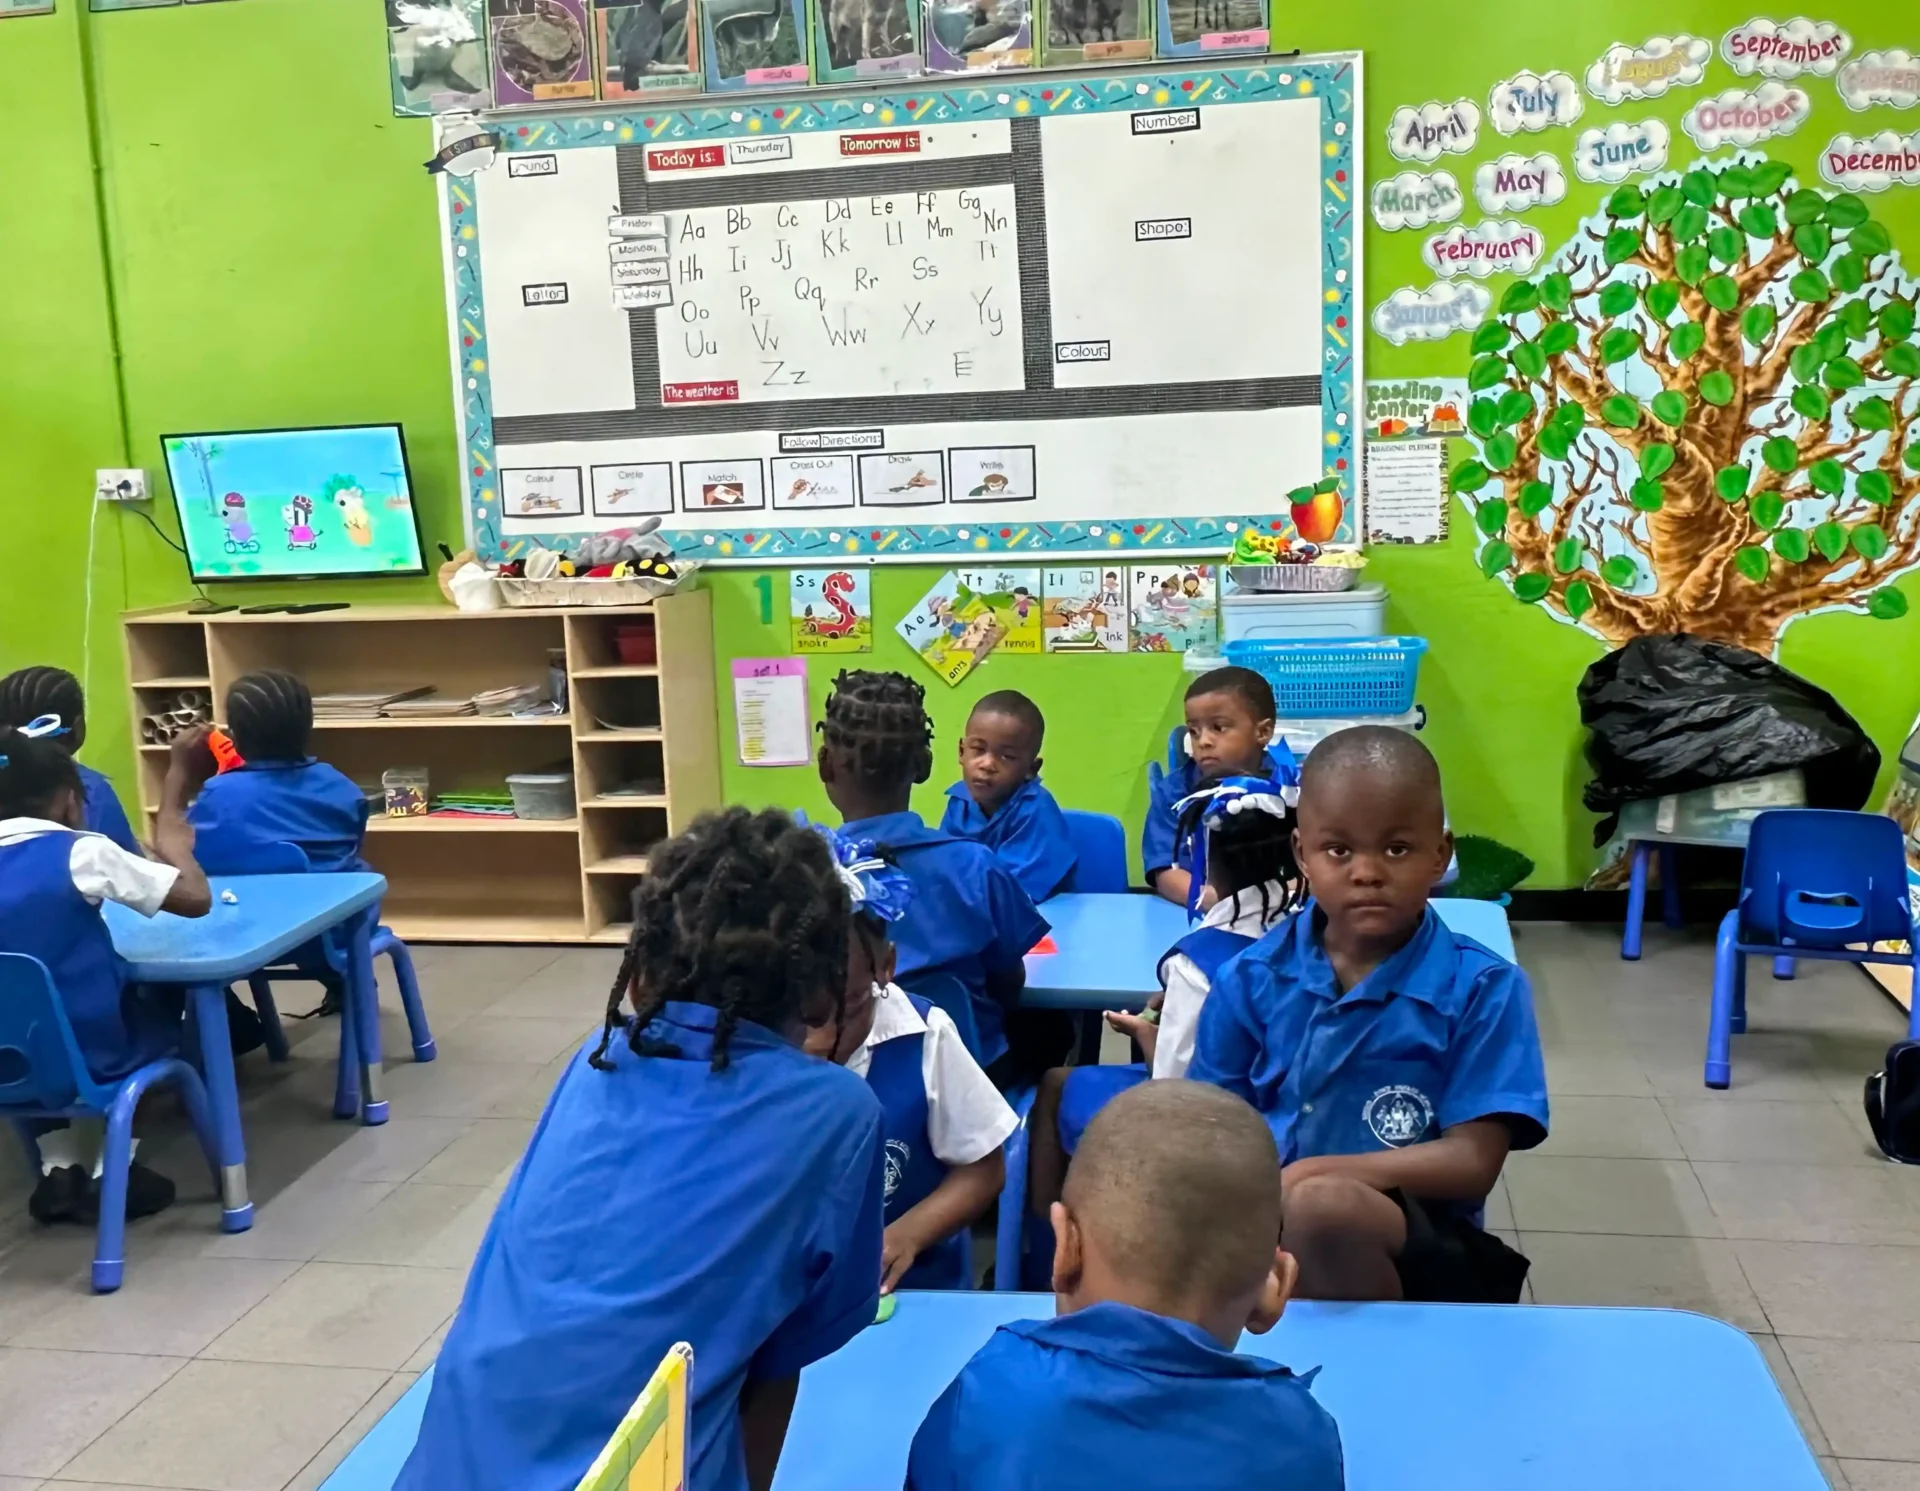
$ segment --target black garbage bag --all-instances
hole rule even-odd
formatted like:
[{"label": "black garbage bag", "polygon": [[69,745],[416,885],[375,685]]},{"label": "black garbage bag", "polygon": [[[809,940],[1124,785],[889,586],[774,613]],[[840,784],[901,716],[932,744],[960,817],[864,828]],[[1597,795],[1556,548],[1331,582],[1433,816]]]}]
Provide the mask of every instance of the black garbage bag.
[{"label": "black garbage bag", "polygon": [[1857,810],[1867,802],[1881,757],[1874,743],[1831,695],[1748,649],[1684,634],[1661,634],[1633,639],[1589,668],[1577,690],[1583,722],[1590,731],[1585,753],[1596,775],[1583,792],[1587,807],[1607,815],[1594,834],[1596,846],[1611,838],[1616,811],[1625,803],[1800,768],[1809,806]]}]

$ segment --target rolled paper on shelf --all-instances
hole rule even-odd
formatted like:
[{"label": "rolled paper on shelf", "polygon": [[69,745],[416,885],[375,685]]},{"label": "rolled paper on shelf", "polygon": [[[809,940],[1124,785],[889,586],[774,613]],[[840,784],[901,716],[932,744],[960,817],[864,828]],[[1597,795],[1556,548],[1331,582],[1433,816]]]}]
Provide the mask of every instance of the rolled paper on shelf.
[{"label": "rolled paper on shelf", "polygon": [[152,716],[144,716],[140,722],[141,741],[146,744],[155,744],[159,742],[159,729],[157,720]]}]

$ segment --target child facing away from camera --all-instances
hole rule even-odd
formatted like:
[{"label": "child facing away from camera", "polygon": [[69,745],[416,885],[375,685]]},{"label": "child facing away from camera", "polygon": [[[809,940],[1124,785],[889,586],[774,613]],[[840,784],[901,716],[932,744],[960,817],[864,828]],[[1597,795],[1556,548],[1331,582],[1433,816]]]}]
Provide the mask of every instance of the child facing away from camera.
[{"label": "child facing away from camera", "polygon": [[1179,769],[1153,778],[1141,842],[1143,866],[1149,884],[1160,897],[1196,910],[1210,904],[1204,881],[1194,877],[1192,833],[1180,830],[1180,805],[1204,783],[1241,775],[1282,781],[1295,779],[1298,767],[1284,742],[1275,741],[1276,712],[1273,691],[1262,675],[1243,667],[1227,666],[1202,674],[1187,690],[1184,703],[1186,752]]},{"label": "child facing away from camera", "polygon": [[[73,674],[56,666],[24,667],[0,679],[0,727],[22,728],[48,717],[56,717],[61,725],[53,740],[76,758],[86,741],[85,699],[81,684]],[[141,855],[142,850],[109,778],[75,759],[75,768],[82,786],[87,830],[104,836],[129,854]]]},{"label": "child facing away from camera", "polygon": [[634,899],[634,928],[612,989],[603,1033],[563,1073],[489,1225],[437,1364],[420,1431],[395,1491],[508,1491],[576,1485],[669,1348],[684,1340],[695,1350],[687,1483],[704,1491],[762,1491],[772,1483],[802,1368],[837,1350],[874,1319],[882,1273],[884,1153],[881,1104],[860,1076],[802,1051],[807,1033],[845,1020],[850,901],[826,839],[783,813],[735,808],[699,817],[685,833],[656,847]]},{"label": "child facing away from camera", "polygon": [[1544,1068],[1528,982],[1519,967],[1448,929],[1427,903],[1451,856],[1437,763],[1416,737],[1391,727],[1366,726],[1337,732],[1316,746],[1302,769],[1295,846],[1312,897],[1307,906],[1221,970],[1201,1012],[1189,1078],[1222,1086],[1252,1103],[1269,1122],[1283,1156],[1283,1243],[1300,1261],[1300,1294],[1311,1298],[1515,1302],[1528,1260],[1480,1227],[1485,1202],[1510,1150],[1534,1147],[1547,1137],[1548,1107]]},{"label": "child facing away from camera", "polygon": [[932,773],[932,727],[924,707],[924,689],[898,672],[843,671],[836,679],[819,727],[818,774],[849,838],[872,842],[913,881],[915,895],[906,915],[891,928],[899,984],[948,1011],[976,1059],[998,1079],[1007,1071],[1007,1023],[1025,983],[1024,956],[1050,929],[1018,882],[991,850],[973,840],[929,827],[910,806],[912,790]]},{"label": "child facing away from camera", "polygon": [[1078,864],[1067,823],[1055,799],[1039,779],[1045,724],[1040,710],[1025,694],[1004,689],[984,696],[972,708],[958,747],[962,779],[949,787],[941,828],[949,834],[978,840],[993,850],[1036,904],[1067,888]]},{"label": "child facing away from camera", "polygon": [[804,1048],[864,1076],[882,1104],[886,1157],[882,1295],[901,1289],[972,1289],[969,1227],[991,1208],[1005,1181],[1003,1145],[1018,1126],[1017,1116],[971,1056],[947,1012],[893,984],[895,953],[888,929],[903,918],[914,894],[911,880],[876,854],[874,846],[821,827],[834,852],[854,909],[843,1017],[808,1033]]},{"label": "child facing away from camera", "polygon": [[1069,1170],[1062,1199],[1053,1205],[1055,1317],[1001,1326],[936,1401],[913,1440],[907,1491],[1051,1491],[1057,1487],[1179,1487],[1186,1491],[1342,1491],[1344,1466],[1337,1427],[1303,1380],[1277,1362],[1237,1352],[1243,1332],[1264,1333],[1278,1321],[1292,1290],[1296,1265],[1275,1243],[1280,1229],[1279,1164],[1272,1134],[1254,1111],[1231,1094],[1190,1082],[1150,1082],[1118,1096],[1091,1123]]},{"label": "child facing away from camera", "polygon": [[[149,1062],[178,1051],[184,1014],[180,991],[133,984],[110,936],[100,905],[110,899],[148,917],[163,911],[186,917],[206,916],[212,904],[208,883],[194,856],[194,833],[184,815],[207,730],[190,731],[173,741],[155,829],[155,860],[127,850],[86,826],[85,790],[75,762],[59,738],[60,720],[20,728],[0,725],[0,952],[30,955],[46,966],[90,1074],[100,1083],[118,1082]],[[33,1121],[41,1173],[28,1205],[34,1220],[93,1222],[101,1209],[97,1123],[82,1131],[63,1120]],[[127,1174],[127,1217],[151,1215],[173,1202],[173,1182],[135,1161]]]}]

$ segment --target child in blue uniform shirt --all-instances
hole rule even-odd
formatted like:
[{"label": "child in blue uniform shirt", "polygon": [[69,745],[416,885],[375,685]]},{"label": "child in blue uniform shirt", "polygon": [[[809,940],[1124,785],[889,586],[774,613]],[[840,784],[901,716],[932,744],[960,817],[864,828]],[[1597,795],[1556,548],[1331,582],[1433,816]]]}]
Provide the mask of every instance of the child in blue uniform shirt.
[{"label": "child in blue uniform shirt", "polygon": [[1514,1302],[1527,1272],[1527,1260],[1479,1227],[1483,1205],[1510,1150],[1533,1147],[1547,1136],[1548,1107],[1543,1063],[1527,979],[1515,965],[1447,929],[1426,901],[1451,859],[1437,764],[1415,737],[1392,728],[1368,726],[1337,732],[1318,745],[1303,767],[1295,848],[1314,900],[1221,971],[1202,1011],[1189,1078],[1218,1084],[1254,1103],[1273,1129],[1284,1159],[1284,1243],[1301,1261],[1301,1293],[1315,1298]]},{"label": "child in blue uniform shirt", "polygon": [[[0,726],[23,727],[47,715],[59,717],[63,731],[54,739],[71,755],[77,755],[86,741],[84,694],[77,677],[65,670],[47,665],[20,669],[0,680]],[[76,760],[75,765],[83,790],[86,830],[105,836],[128,854],[141,855],[142,850],[109,778]]]},{"label": "child in blue uniform shirt", "polygon": [[972,1288],[969,1227],[993,1205],[1005,1182],[1004,1143],[1019,1125],[1017,1117],[965,1047],[947,1013],[892,984],[895,956],[887,930],[904,916],[914,894],[911,881],[874,852],[874,847],[822,828],[835,852],[854,909],[844,1018],[809,1034],[805,1048],[865,1077],[882,1103],[886,1150],[885,1231],[881,1290]]},{"label": "child in blue uniform shirt", "polygon": [[[90,1073],[98,1082],[114,1082],[178,1047],[184,1010],[178,993],[131,984],[99,908],[110,899],[150,917],[162,910],[189,917],[205,916],[212,904],[208,884],[194,857],[194,835],[183,814],[205,728],[174,742],[155,831],[156,862],[84,829],[83,789],[73,759],[58,741],[58,718],[21,729],[0,725],[0,951],[36,957],[49,970]],[[41,1177],[28,1205],[40,1222],[91,1221],[97,1215],[98,1191],[80,1132],[59,1121],[37,1124]],[[175,1188],[167,1178],[135,1162],[129,1170],[127,1215],[146,1216],[171,1204]]]},{"label": "child in blue uniform shirt", "polygon": [[842,816],[847,837],[874,842],[914,883],[915,899],[906,916],[891,929],[897,954],[896,976],[903,987],[941,1007],[953,1018],[974,1057],[998,1078],[1009,1075],[1007,1018],[1024,986],[1024,955],[1049,931],[1048,925],[1008,869],[982,844],[929,827],[910,807],[912,788],[930,776],[932,732],[920,684],[898,673],[842,671],[825,706],[817,768],[829,799]]},{"label": "child in blue uniform shirt", "polygon": [[202,861],[217,872],[238,873],[248,868],[248,857],[265,844],[294,844],[306,854],[309,869],[319,872],[367,870],[360,853],[368,811],[365,794],[340,772],[308,754],[314,711],[308,687],[293,674],[269,669],[241,676],[228,691],[225,704],[227,729],[245,764],[210,779],[189,813],[198,833]]},{"label": "child in blue uniform shirt", "polygon": [[875,1317],[881,1273],[884,1166],[881,1105],[859,1077],[800,1049],[806,1030],[838,1020],[845,1000],[850,908],[830,850],[820,835],[779,812],[734,808],[699,818],[686,833],[657,847],[634,899],[634,928],[610,998],[605,1033],[564,1072],[490,1223],[438,1362],[418,1437],[395,1491],[504,1491],[572,1487],[589,1467],[660,1360],[677,1341],[692,1344],[695,1361],[686,1482],[695,1491],[761,1491],[772,1482],[802,1368],[840,1348]]},{"label": "child in blue uniform shirt", "polygon": [[1143,865],[1148,883],[1157,895],[1195,911],[1212,903],[1202,881],[1194,880],[1192,835],[1179,832],[1180,804],[1205,783],[1240,776],[1297,781],[1297,764],[1283,741],[1275,742],[1276,709],[1271,687],[1263,677],[1247,668],[1229,666],[1209,671],[1194,681],[1185,694],[1186,756],[1178,772],[1150,772],[1150,796],[1141,839]]},{"label": "child in blue uniform shirt", "polygon": [[1343,1464],[1337,1427],[1302,1379],[1274,1361],[1235,1352],[1244,1332],[1265,1333],[1280,1317],[1294,1281],[1294,1260],[1274,1246],[1280,1223],[1279,1166],[1273,1139],[1258,1115],[1233,1096],[1191,1082],[1151,1082],[1118,1096],[1091,1123],[1069,1171],[1064,1198],[1053,1206],[1055,1318],[1001,1326],[934,1404],[912,1443],[907,1491],[1074,1491],[1078,1488],[1179,1488],[1183,1491],[1342,1491]]},{"label": "child in blue uniform shirt", "polygon": [[941,828],[949,834],[975,839],[991,848],[1036,904],[1067,888],[1078,864],[1066,821],[1054,797],[1039,781],[1045,718],[1029,698],[1015,690],[988,693],[973,706],[958,748],[962,779],[949,788]]}]

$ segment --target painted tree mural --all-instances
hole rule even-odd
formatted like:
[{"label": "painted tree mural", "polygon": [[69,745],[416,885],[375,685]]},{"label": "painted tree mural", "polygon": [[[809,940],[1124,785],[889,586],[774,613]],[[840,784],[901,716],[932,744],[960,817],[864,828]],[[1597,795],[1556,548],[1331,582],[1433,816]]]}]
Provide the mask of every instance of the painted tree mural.
[{"label": "painted tree mural", "polygon": [[1786,164],[1749,154],[1620,188],[1537,275],[1509,286],[1495,314],[1474,333],[1468,424],[1477,451],[1453,470],[1453,485],[1474,511],[1482,572],[1508,581],[1519,600],[1544,605],[1615,645],[1644,634],[1684,630],[1771,654],[1786,623],[1811,610],[1844,605],[1885,619],[1905,614],[1906,598],[1888,582],[1920,562],[1920,344],[1916,346],[1916,286],[1903,273],[1886,231],[1858,197],[1799,187]]}]

